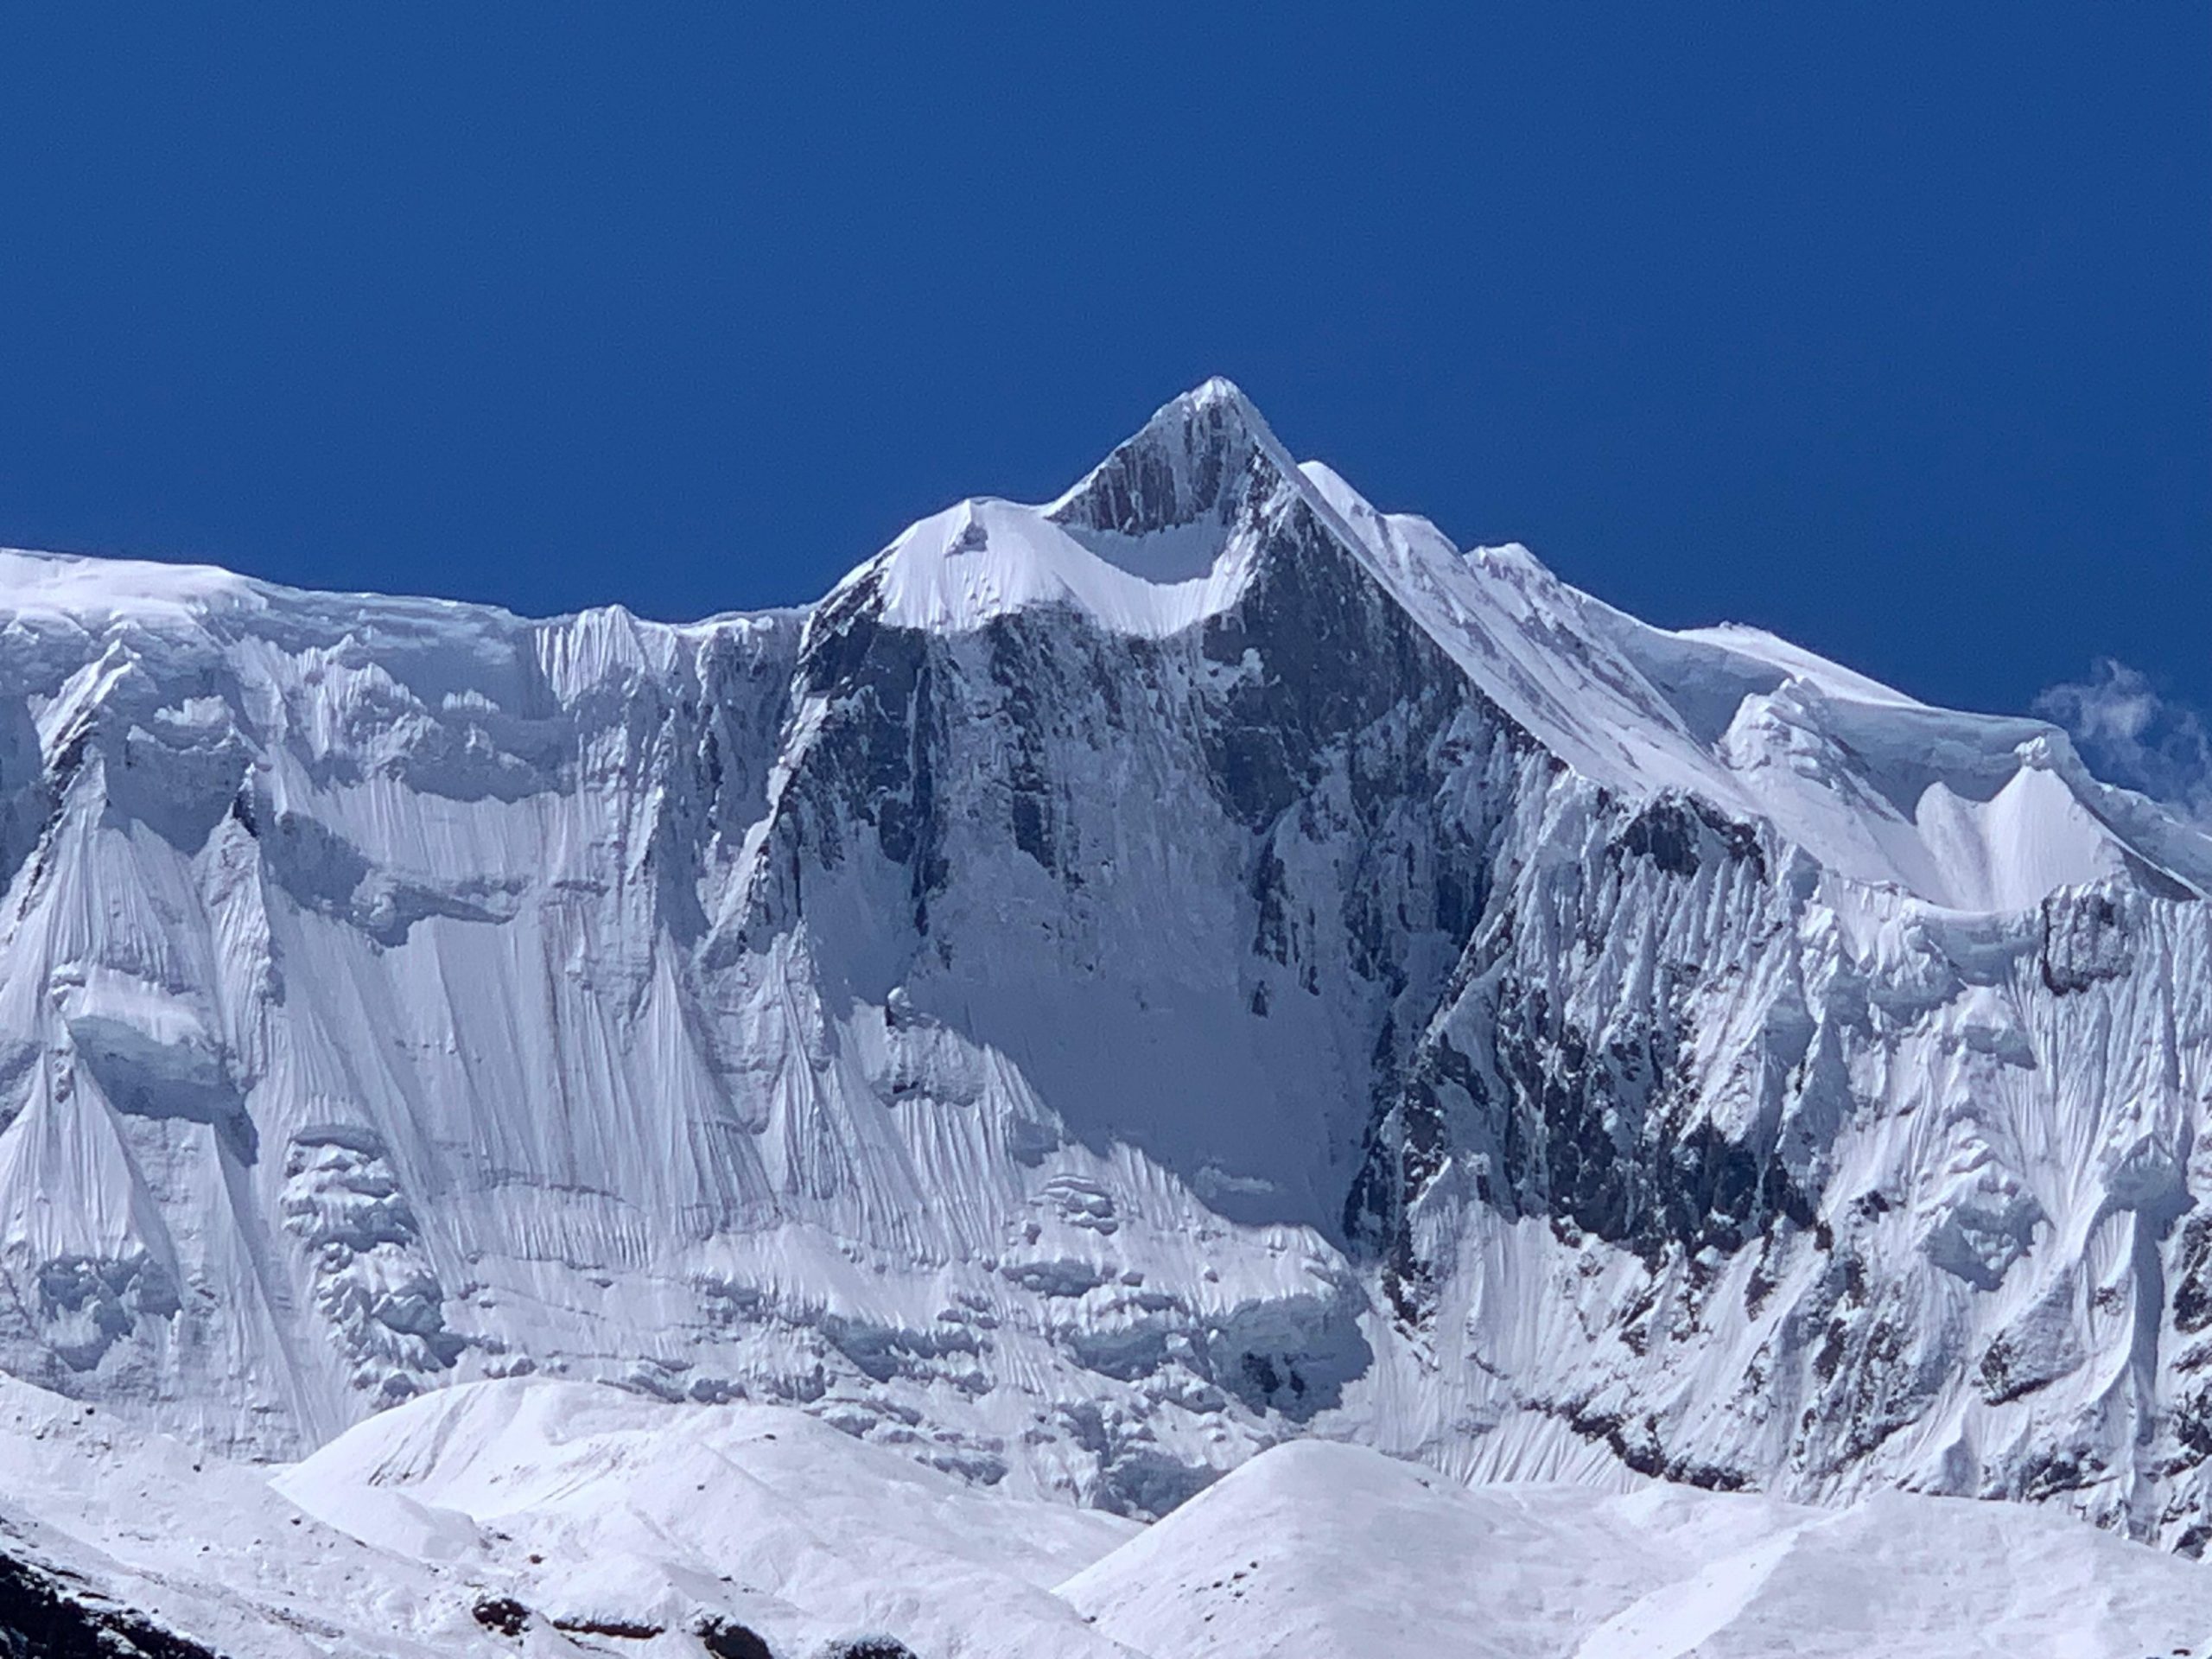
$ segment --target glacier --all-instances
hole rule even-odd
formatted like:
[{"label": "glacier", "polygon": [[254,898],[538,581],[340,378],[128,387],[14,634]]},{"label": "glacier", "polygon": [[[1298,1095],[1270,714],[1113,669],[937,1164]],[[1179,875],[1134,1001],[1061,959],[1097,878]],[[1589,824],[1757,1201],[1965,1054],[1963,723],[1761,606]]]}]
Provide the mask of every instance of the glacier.
[{"label": "glacier", "polygon": [[664,626],[610,607],[547,621],[438,601],[302,593],[202,568],[0,554],[0,1370],[222,1457],[293,1459],[460,1385],[603,1382],[693,1408],[789,1408],[957,1482],[1149,1520],[1288,1440],[1355,1441],[1465,1481],[1560,1481],[1626,1496],[1660,1478],[1790,1503],[1852,1504],[1890,1491],[2033,1501],[2193,1555],[2212,1527],[2212,1148],[2199,1150],[2212,1062],[2212,838],[2146,798],[2101,784],[2048,722],[1937,709],[1752,628],[1656,629],[1571,588],[1518,545],[1462,550],[1425,519],[1377,511],[1325,465],[1294,462],[1240,391],[1215,380],[1175,400],[1056,502],[965,501],[917,524],[812,606]]}]

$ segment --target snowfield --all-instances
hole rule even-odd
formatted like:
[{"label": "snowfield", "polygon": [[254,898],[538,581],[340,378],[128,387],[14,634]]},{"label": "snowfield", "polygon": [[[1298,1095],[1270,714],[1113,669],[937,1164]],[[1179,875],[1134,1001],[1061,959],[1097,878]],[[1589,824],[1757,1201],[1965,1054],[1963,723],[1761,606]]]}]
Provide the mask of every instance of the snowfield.
[{"label": "snowfield", "polygon": [[[1240,391],[1215,380],[1176,400],[1055,502],[963,501],[908,530],[812,607],[664,626],[612,608],[544,621],[444,601],[293,592],[211,569],[0,553],[0,1368],[115,1439],[120,1507],[23,1506],[22,1539],[197,1630],[260,1617],[297,1581],[300,1612],[448,1652],[472,1641],[686,1645],[697,1610],[720,1607],[797,1651],[874,1619],[943,1651],[1204,1652],[1217,1624],[1249,1644],[1383,1643],[1391,1600],[1419,1623],[1489,1613],[1465,1642],[1522,1640],[1482,1570],[1404,1584],[1427,1538],[1501,1535],[1538,1611],[1526,1638],[1606,1651],[1757,1652],[1792,1605],[1897,1653],[1915,1618],[1952,1643],[2135,1641],[2126,1583],[2190,1585],[2212,1530],[2212,838],[2148,800],[2101,784],[2047,723],[1936,709],[1753,628],[1656,629],[1564,584],[1522,547],[1466,550],[1286,452]],[[1212,1558],[1202,1524],[1341,1477],[1348,1511],[1433,1516],[1319,1600],[1302,1566],[1224,1603],[1158,1590]],[[128,1511],[161,1510],[234,1564],[205,1577],[135,1553]],[[462,1605],[478,1583],[530,1611],[510,1639]],[[1984,1551],[1947,1602],[1917,1568]],[[1319,1516],[1268,1526],[1293,1554],[1331,1535]],[[1895,1583],[1900,1623],[1837,1586]],[[560,1541],[518,1567],[505,1541],[534,1527]]]},{"label": "snowfield", "polygon": [[779,1659],[804,1659],[874,1634],[945,1659],[1205,1659],[1204,1656],[1464,1655],[1474,1659],[1768,1659],[1805,1654],[1932,1659],[2203,1654],[2212,1636],[2212,1570],[2025,1507],[1886,1493],[1838,1511],[1652,1483],[1626,1497],[1555,1484],[1466,1486],[1360,1446],[1302,1440],[1266,1452],[1150,1528],[1060,1504],[990,1495],[779,1407],[671,1405],[604,1386],[529,1380],[464,1384],[394,1408],[276,1474],[114,1433],[79,1406],[18,1383],[0,1388],[0,1548],[77,1573],[73,1594],[115,1599],[220,1654],[696,1655],[737,1651],[746,1632]]}]

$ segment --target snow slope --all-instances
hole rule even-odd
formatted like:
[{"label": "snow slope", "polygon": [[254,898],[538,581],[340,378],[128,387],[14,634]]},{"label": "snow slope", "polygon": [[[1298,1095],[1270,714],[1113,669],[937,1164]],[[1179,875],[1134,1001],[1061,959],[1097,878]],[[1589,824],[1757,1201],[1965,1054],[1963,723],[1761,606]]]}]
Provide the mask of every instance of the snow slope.
[{"label": "snow slope", "polygon": [[523,1603],[555,1626],[645,1626],[685,1631],[705,1612],[734,1618],[792,1653],[855,1633],[887,1630],[931,1656],[1114,1659],[1124,1651],[1093,1633],[1050,1589],[1135,1533],[1134,1523],[1057,1504],[1007,1499],[867,1445],[791,1408],[755,1406],[675,1407],[591,1385],[532,1380],[466,1385],[364,1423],[276,1480],[275,1489],[327,1524],[398,1554],[433,1558]]},{"label": "snow slope", "polygon": [[[57,1568],[79,1592],[142,1614],[160,1629],[200,1642],[227,1659],[300,1659],[350,1651],[404,1659],[514,1651],[480,1626],[470,1611],[479,1592],[433,1560],[381,1550],[313,1521],[270,1486],[268,1469],[232,1463],[166,1436],[141,1434],[101,1410],[10,1380],[0,1383],[0,1557]],[[584,1651],[549,1629],[534,1638],[528,1651],[550,1656]],[[23,1609],[0,1593],[0,1634],[15,1628]]]},{"label": "snow slope", "polygon": [[[372,1421],[302,1465],[277,1473],[132,1433],[75,1403],[11,1381],[0,1387],[0,1560],[35,1561],[71,1576],[64,1581],[232,1659],[335,1655],[696,1656],[715,1623],[754,1632],[780,1656],[809,1656],[836,1640],[893,1629],[928,1655],[1129,1659],[1050,1592],[1052,1584],[1124,1541],[1134,1524],[1056,1504],[1012,1501],[868,1446],[786,1408],[677,1408],[603,1387],[535,1381],[465,1386]],[[0,1647],[19,1611],[0,1582]],[[518,1608],[512,1633],[477,1611]]]},{"label": "snow slope", "polygon": [[1351,1446],[1308,1441],[1270,1451],[1065,1584],[1062,1593],[1103,1632],[1146,1654],[1184,1656],[1363,1654],[1381,1659],[1423,1659],[1443,1650],[1478,1659],[1759,1659],[1787,1655],[1896,1659],[2195,1654],[2212,1637],[2212,1573],[2061,1519],[2006,1506],[1885,1493],[1840,1513],[1662,1486],[1608,1499],[1581,1487],[1503,1485],[1466,1489]]},{"label": "snow slope", "polygon": [[1752,630],[1658,631],[1574,590],[1517,546],[1460,552],[1425,520],[1377,511],[1325,466],[1294,464],[1239,391],[1214,381],[1177,400],[1056,502],[967,501],[914,527],[810,608],[665,626],[611,608],[548,621],[437,601],[298,593],[206,569],[0,555],[0,1367],[217,1452],[301,1457],[381,1410],[460,1383],[529,1375],[616,1383],[672,1402],[775,1404],[1001,1496],[1160,1516],[1266,1447],[1303,1434],[1366,1442],[1460,1478],[1570,1480],[1624,1491],[1653,1476],[1831,1503],[1896,1487],[2044,1502],[2191,1552],[2212,1537],[2212,1237],[2203,1120],[2212,1086],[2212,842],[2146,800],[2100,785],[2048,725],[1935,709]]},{"label": "snow slope", "polygon": [[627,1655],[670,1659],[738,1652],[809,1659],[862,1634],[890,1637],[931,1659],[1000,1654],[1037,1659],[1205,1659],[1205,1656],[1466,1655],[1471,1659],[1775,1659],[1804,1654],[2038,1659],[2206,1653],[2212,1643],[2212,1571],[2061,1517],[2015,1506],[1885,1493],[1840,1512],[1654,1484],[1628,1497],[1545,1484],[1470,1487],[1354,1446],[1303,1440],[1268,1451],[1152,1527],[982,1491],[779,1407],[673,1405],[601,1386],[525,1379],[469,1384],[424,1396],[354,1427],[302,1464],[270,1472],[129,1434],[76,1404],[13,1382],[0,1389],[0,1643],[14,1618],[6,1566],[41,1561],[66,1595],[91,1609],[121,1607],[228,1659],[333,1654]]}]

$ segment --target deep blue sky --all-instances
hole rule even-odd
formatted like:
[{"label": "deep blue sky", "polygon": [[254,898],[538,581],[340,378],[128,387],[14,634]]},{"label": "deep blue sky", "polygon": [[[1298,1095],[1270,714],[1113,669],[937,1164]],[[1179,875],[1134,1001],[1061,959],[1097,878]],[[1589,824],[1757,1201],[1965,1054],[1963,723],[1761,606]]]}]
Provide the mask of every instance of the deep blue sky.
[{"label": "deep blue sky", "polygon": [[1427,512],[1461,541],[1521,537],[1567,577],[1658,621],[1756,620],[1935,699],[2013,709],[2107,653],[2190,701],[2212,695],[2212,7],[2025,3],[1457,8],[1159,7],[922,8],[458,8],[10,9],[0,38],[0,540],[213,561],[294,583],[448,593],[544,613],[614,598],[664,618],[810,597],[911,519],[964,493],[1052,494],[1173,393],[1213,371],[1237,378],[1296,451],[1325,456],[1382,505]]}]

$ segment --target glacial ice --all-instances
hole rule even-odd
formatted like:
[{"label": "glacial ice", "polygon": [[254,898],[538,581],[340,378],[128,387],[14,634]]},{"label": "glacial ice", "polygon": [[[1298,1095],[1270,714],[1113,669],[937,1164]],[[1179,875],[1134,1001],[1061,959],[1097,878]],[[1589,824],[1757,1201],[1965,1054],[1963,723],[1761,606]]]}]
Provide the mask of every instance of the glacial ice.
[{"label": "glacial ice", "polygon": [[1658,631],[1573,589],[1520,547],[1460,551],[1426,520],[1378,512],[1325,467],[1294,465],[1241,393],[1217,381],[1179,399],[1057,502],[966,501],[908,531],[812,607],[661,626],[612,607],[546,621],[441,601],[299,593],[210,570],[10,552],[0,564],[0,1368],[221,1452],[298,1457],[415,1396],[492,1378],[604,1381],[670,1402],[788,1405],[906,1459],[1022,1497],[1156,1516],[1286,1439],[1355,1440],[1461,1478],[1567,1479],[1626,1493],[1657,1477],[1830,1504],[1891,1489],[2034,1500],[2190,1552],[2212,1537],[2212,1250],[2197,1220],[2212,1024],[2211,842],[2146,800],[2099,783],[2046,724],[1936,709],[1752,630]]}]

